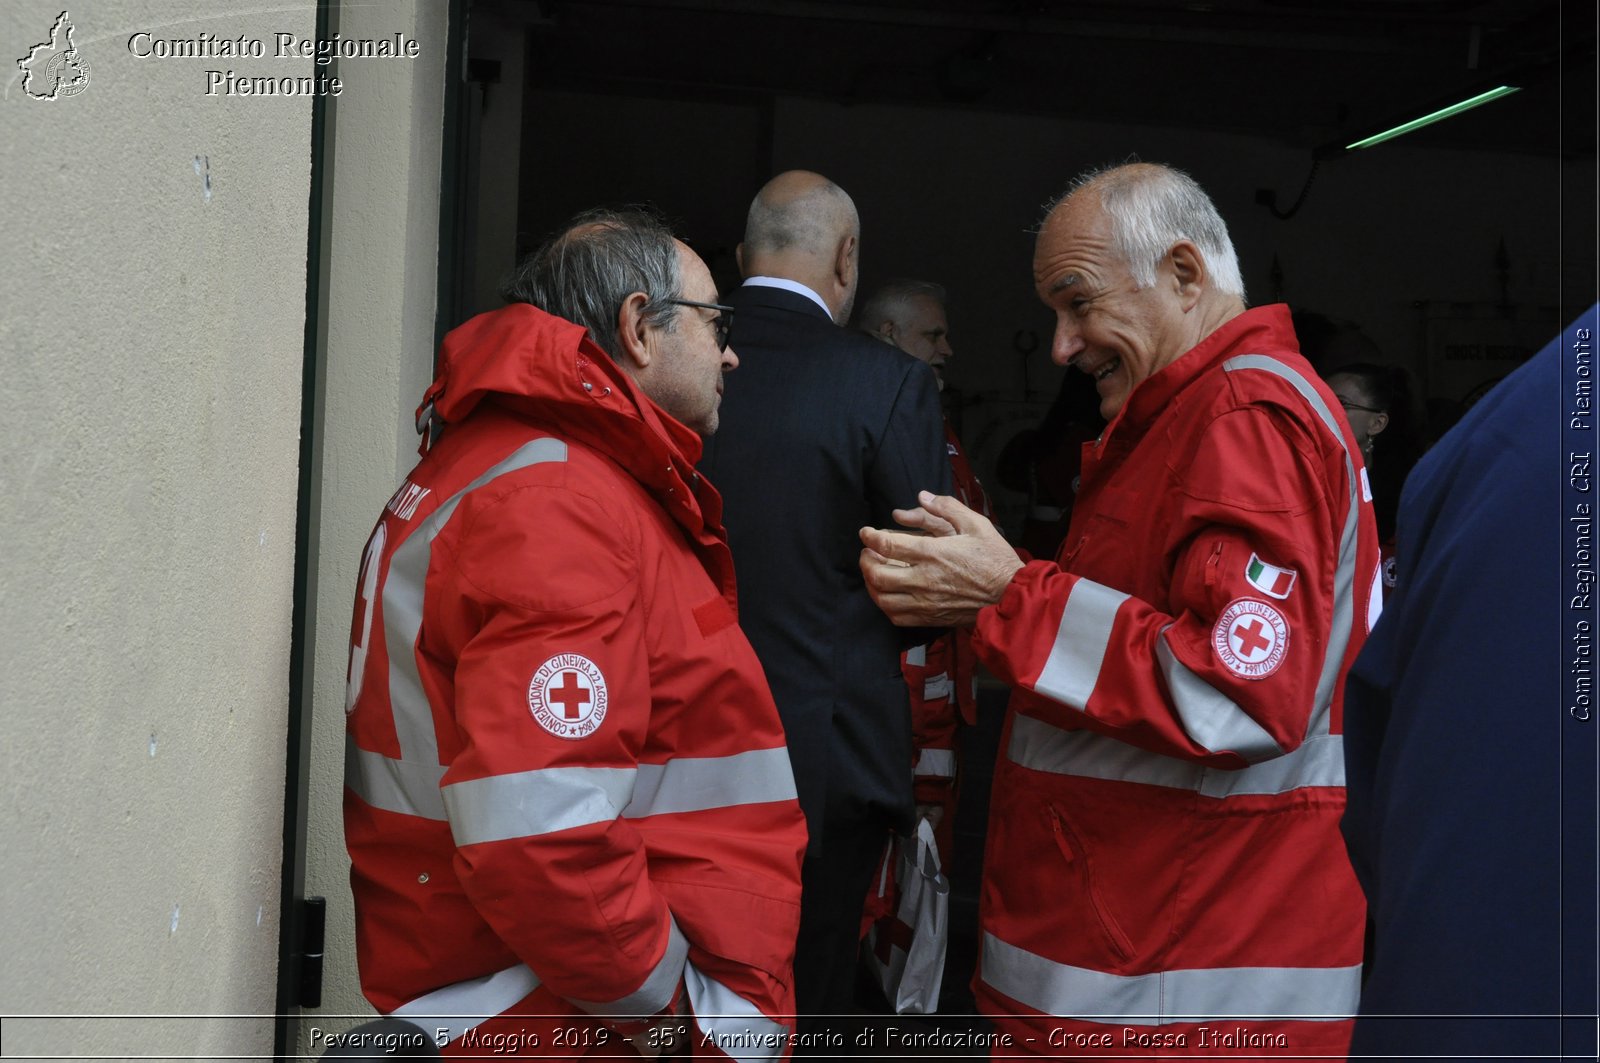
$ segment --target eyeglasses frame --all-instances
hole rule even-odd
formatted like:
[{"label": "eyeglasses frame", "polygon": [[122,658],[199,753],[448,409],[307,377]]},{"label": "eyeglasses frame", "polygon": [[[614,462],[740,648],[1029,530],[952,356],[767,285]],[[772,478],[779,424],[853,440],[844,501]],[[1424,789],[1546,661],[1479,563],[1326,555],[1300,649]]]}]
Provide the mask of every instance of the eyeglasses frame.
[{"label": "eyeglasses frame", "polygon": [[711,303],[680,299],[671,299],[666,301],[671,305],[708,309],[719,311],[719,316],[712,320],[720,352],[726,351],[731,338],[732,320],[737,308],[725,304]]},{"label": "eyeglasses frame", "polygon": [[1339,403],[1344,410],[1349,411],[1353,410],[1377,414],[1387,412],[1381,409],[1350,402],[1343,399],[1338,399]]}]

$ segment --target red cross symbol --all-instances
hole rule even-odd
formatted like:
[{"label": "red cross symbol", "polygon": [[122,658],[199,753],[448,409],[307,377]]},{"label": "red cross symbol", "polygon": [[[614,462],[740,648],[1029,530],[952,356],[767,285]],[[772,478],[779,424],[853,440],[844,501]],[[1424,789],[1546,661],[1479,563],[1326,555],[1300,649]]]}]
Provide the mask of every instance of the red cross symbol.
[{"label": "red cross symbol", "polygon": [[914,936],[911,928],[894,914],[877,922],[878,934],[874,950],[879,960],[886,965],[890,962],[891,950],[893,946],[898,946],[904,951],[909,951]]},{"label": "red cross symbol", "polygon": [[1263,635],[1266,629],[1259,619],[1251,618],[1247,623],[1241,623],[1233,629],[1232,635],[1239,640],[1241,654],[1252,659],[1260,652],[1270,647],[1272,641]]},{"label": "red cross symbol", "polygon": [[549,693],[550,700],[561,705],[566,719],[573,720],[580,718],[579,707],[590,702],[592,697],[590,690],[579,684],[577,672],[567,671],[562,674],[562,685]]}]

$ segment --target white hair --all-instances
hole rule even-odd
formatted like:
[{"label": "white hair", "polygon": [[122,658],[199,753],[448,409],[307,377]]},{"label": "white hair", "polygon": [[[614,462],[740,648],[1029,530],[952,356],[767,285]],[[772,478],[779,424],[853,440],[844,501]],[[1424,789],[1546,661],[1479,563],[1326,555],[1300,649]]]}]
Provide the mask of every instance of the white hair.
[{"label": "white hair", "polygon": [[860,329],[871,333],[887,322],[892,322],[898,327],[902,326],[902,316],[915,298],[924,297],[931,299],[943,309],[947,302],[947,291],[943,286],[934,282],[907,278],[898,278],[887,282],[874,291],[863,303],[855,325]]},{"label": "white hair", "polygon": [[1150,287],[1156,283],[1156,268],[1177,241],[1190,241],[1200,250],[1214,287],[1222,293],[1245,299],[1245,290],[1236,254],[1226,226],[1208,195],[1187,173],[1164,165],[1139,163],[1091,170],[1077,177],[1066,192],[1050,205],[1050,210],[1077,192],[1092,188],[1111,223],[1113,242],[1129,267],[1139,289]]}]

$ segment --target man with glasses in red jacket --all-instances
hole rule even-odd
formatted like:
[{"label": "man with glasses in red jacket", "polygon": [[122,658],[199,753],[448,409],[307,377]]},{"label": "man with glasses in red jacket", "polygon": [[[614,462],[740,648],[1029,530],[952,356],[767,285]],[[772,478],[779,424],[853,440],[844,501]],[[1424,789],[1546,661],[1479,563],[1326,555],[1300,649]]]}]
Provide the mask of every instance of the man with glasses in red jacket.
[{"label": "man with glasses in red jacket", "polygon": [[451,1055],[614,1056],[627,1038],[641,1055],[784,1056],[795,1006],[791,984],[805,834],[780,721],[760,665],[737,623],[734,576],[717,492],[695,472],[702,436],[717,429],[723,376],[739,363],[728,343],[730,318],[702,261],[649,214],[606,211],[583,214],[532,256],[507,285],[508,306],[472,319],[446,336],[438,373],[419,410],[423,458],[385,507],[363,559],[350,658],[345,811],[363,991],[379,1010],[421,1024]]}]

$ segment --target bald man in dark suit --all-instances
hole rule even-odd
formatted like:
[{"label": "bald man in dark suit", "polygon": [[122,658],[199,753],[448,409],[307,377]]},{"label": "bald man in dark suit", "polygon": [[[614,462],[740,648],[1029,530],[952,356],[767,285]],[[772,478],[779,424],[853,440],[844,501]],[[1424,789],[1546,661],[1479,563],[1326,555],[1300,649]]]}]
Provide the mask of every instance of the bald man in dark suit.
[{"label": "bald man in dark suit", "polygon": [[845,328],[856,293],[860,229],[855,205],[843,190],[819,174],[793,170],[770,180],[753,201],[738,258],[745,284],[730,297],[741,369],[726,387],[720,431],[708,444],[700,469],[723,494],[727,527],[738,578],[740,621],[767,673],[783,721],[810,841],[803,870],[802,914],[795,973],[802,1032],[819,1028],[816,1016],[850,1011],[862,901],[891,831],[909,829],[913,812],[911,727],[898,654],[924,633],[897,630],[872,603],[860,574],[858,528],[893,524],[892,509],[915,507],[918,490],[949,491],[937,381],[927,365],[876,339]]}]

